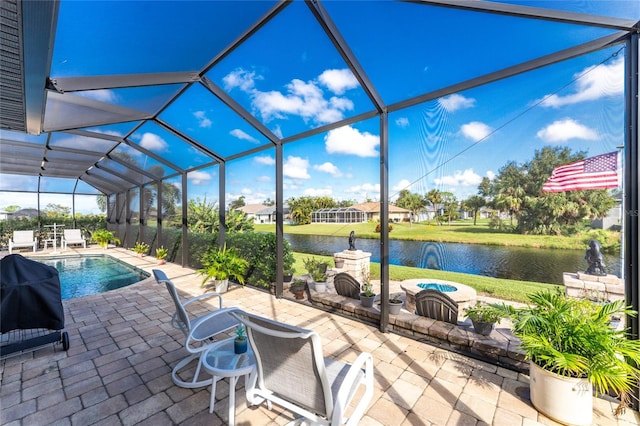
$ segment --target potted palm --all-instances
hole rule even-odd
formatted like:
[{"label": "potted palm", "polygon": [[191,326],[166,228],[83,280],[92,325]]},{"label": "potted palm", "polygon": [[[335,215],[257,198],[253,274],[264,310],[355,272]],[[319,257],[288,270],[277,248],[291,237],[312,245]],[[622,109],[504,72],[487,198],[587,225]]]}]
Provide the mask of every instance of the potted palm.
[{"label": "potted palm", "polygon": [[202,267],[197,270],[197,274],[203,276],[202,286],[213,286],[216,292],[222,293],[227,291],[229,278],[243,285],[245,281],[244,276],[249,265],[247,261],[239,256],[233,249],[227,249],[226,244],[222,248],[214,247],[207,250],[201,258]]},{"label": "potted palm", "polygon": [[494,327],[495,323],[499,321],[501,317],[501,312],[490,305],[477,301],[475,305],[465,309],[466,316],[471,320],[475,332],[481,335],[489,336]]},{"label": "potted palm", "polygon": [[637,315],[621,301],[598,304],[586,300],[571,298],[560,292],[538,292],[530,295],[531,306],[517,308],[504,304],[491,304],[513,322],[513,333],[521,340],[521,347],[530,363],[530,398],[535,408],[547,416],[561,423],[575,425],[590,425],[592,421],[592,399],[594,389],[596,394],[616,394],[621,402],[613,415],[621,414],[628,402],[629,395],[640,377],[640,340],[627,339],[624,330],[614,330],[609,323],[612,315]]},{"label": "potted palm", "polygon": [[107,249],[110,242],[114,242],[116,244],[120,244],[120,240],[115,236],[114,232],[103,229],[98,229],[93,232],[91,237],[94,242],[95,240],[102,249]]},{"label": "potted palm", "polygon": [[149,249],[149,245],[144,242],[139,242],[131,249],[139,256],[137,257],[142,257],[147,253]]},{"label": "potted palm", "polygon": [[157,264],[160,265],[166,263],[166,258],[168,254],[168,250],[162,246],[157,248],[156,249],[156,254]]}]

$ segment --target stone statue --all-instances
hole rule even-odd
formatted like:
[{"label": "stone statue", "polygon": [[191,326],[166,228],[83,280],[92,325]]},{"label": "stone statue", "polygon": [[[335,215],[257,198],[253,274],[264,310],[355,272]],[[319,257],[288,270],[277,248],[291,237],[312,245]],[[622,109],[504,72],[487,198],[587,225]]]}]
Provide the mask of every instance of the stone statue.
[{"label": "stone statue", "polygon": [[355,244],[356,236],[355,238],[355,233],[353,230],[350,232],[349,239],[349,249],[347,250],[354,251],[356,250]]},{"label": "stone statue", "polygon": [[584,273],[597,276],[606,276],[605,266],[602,253],[601,252],[601,247],[600,243],[596,240],[591,240],[589,244],[589,249],[586,250],[585,258],[588,263],[588,268]]}]

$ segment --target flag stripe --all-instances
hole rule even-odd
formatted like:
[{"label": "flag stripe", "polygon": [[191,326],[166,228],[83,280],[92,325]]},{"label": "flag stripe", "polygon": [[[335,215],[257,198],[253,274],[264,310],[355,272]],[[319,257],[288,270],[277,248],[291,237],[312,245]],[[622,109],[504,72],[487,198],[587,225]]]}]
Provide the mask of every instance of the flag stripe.
[{"label": "flag stripe", "polygon": [[576,190],[603,189],[614,188],[618,188],[617,161],[617,152],[613,152],[589,158],[555,168],[551,176],[543,186],[543,191],[550,192],[560,192]]}]

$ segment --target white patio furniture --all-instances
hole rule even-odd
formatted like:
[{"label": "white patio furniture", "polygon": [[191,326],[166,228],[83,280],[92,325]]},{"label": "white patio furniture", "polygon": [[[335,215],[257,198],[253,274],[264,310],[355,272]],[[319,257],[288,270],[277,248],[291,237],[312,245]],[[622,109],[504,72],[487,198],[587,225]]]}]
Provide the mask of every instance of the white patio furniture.
[{"label": "white patio furniture", "polygon": [[82,244],[84,249],[86,246],[86,239],[83,237],[80,229],[65,229],[63,232],[63,236],[61,240],[61,245],[63,250],[65,250],[69,244]]},{"label": "white patio furniture", "polygon": [[[216,340],[217,336],[237,326],[239,321],[229,314],[233,312],[243,312],[237,308],[223,308],[222,296],[218,293],[211,292],[182,301],[174,285],[162,270],[152,269],[156,282],[165,284],[174,303],[176,310],[172,317],[171,323],[173,327],[181,330],[185,336],[184,348],[191,354],[178,362],[172,370],[172,379],[176,385],[186,388],[194,388],[212,385],[212,376],[200,380],[202,365],[202,355]],[[212,297],[218,297],[218,307],[212,311],[194,318],[190,318],[186,306],[196,301],[203,300]],[[188,371],[191,366],[192,362],[197,362],[195,372],[189,381],[182,379],[180,374],[183,370]],[[222,334],[222,338],[227,337]]]},{"label": "white patio furniture", "polygon": [[9,253],[11,254],[14,248],[18,248],[29,247],[33,249],[33,252],[36,252],[37,248],[37,239],[34,235],[34,231],[30,230],[25,231],[13,231],[13,236],[9,243]]},{"label": "white patio furniture", "polygon": [[[363,352],[350,364],[323,357],[321,338],[315,331],[303,329],[243,312],[233,314],[246,326],[248,338],[256,359],[256,372],[246,385],[246,398],[248,403],[256,405],[266,400],[268,408],[274,403],[302,417],[295,421],[299,422],[323,425],[357,425],[373,397],[373,360],[371,354]],[[357,394],[360,400],[353,400]]]}]

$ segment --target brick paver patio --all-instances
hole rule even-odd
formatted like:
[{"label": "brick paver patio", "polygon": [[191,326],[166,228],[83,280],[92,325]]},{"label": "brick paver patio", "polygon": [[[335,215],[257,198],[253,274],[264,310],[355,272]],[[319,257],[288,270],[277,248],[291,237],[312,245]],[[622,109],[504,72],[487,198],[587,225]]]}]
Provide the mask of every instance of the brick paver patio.
[{"label": "brick paver patio", "polygon": [[[53,345],[0,361],[0,422],[4,425],[175,425],[217,425],[226,423],[228,406],[228,380],[218,382],[215,413],[208,413],[210,388],[184,389],[173,385],[170,373],[175,362],[187,355],[182,346],[182,334],[170,326],[169,321],[174,309],[165,288],[149,279],[123,289],[64,302],[66,320],[65,329],[70,334],[71,346],[67,352]],[[513,425],[557,424],[537,413],[529,401],[527,376],[404,337],[379,331],[375,328],[344,317],[333,315],[287,299],[277,299],[267,293],[249,288],[236,287],[224,295],[225,306],[233,306],[281,321],[316,330],[322,337],[326,356],[352,361],[361,350],[372,353],[375,364],[375,395],[361,425]],[[237,394],[236,425],[282,425],[294,419],[291,414],[278,408],[247,407],[243,391],[244,380],[240,379]],[[594,425],[640,425],[640,414],[629,410],[617,420],[610,414],[615,404],[603,399],[594,399]],[[190,269],[169,264],[160,266],[174,282],[184,297],[201,294],[200,279]],[[157,267],[151,258],[136,258],[131,251],[110,248],[106,253],[127,261],[148,271]],[[105,253],[99,249],[69,251]],[[203,304],[197,307],[202,313],[210,308]]]}]

